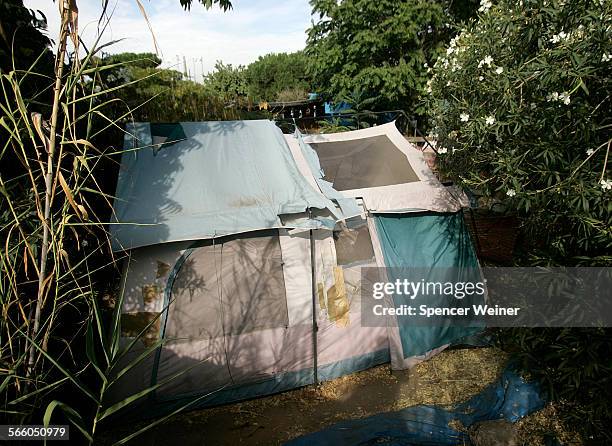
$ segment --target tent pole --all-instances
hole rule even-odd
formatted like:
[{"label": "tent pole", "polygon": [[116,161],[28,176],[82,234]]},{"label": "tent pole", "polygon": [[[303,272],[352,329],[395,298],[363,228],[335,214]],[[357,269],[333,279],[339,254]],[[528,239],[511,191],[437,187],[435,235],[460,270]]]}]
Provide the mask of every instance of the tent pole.
[{"label": "tent pole", "polygon": [[[310,229],[310,233],[311,269],[311,281],[312,303],[312,327],[313,363],[313,376],[315,385],[319,385],[318,376],[318,356],[317,335],[318,329],[317,318],[316,299],[317,289],[316,284],[315,255],[315,248],[314,233],[313,229]],[[312,210],[310,207],[308,210],[310,220],[312,220]]]}]

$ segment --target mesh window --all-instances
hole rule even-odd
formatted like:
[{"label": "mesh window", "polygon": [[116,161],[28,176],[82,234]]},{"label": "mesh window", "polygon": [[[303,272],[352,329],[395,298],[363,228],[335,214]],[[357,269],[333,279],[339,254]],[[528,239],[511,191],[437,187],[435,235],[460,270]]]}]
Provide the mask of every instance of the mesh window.
[{"label": "mesh window", "polygon": [[255,330],[269,328],[284,327],[288,326],[288,316],[280,246],[278,232],[274,231],[275,235],[271,237],[241,238],[225,243],[223,249],[223,305],[226,334],[239,334]]},{"label": "mesh window", "polygon": [[366,220],[361,217],[356,217],[346,221],[346,222],[340,229],[334,231],[334,239],[338,265],[343,266],[347,266],[359,264],[367,264],[375,262],[375,256]]},{"label": "mesh window", "polygon": [[419,181],[418,177],[410,165],[405,155],[392,142],[387,136],[383,135],[358,140],[317,143],[309,143],[312,148],[317,152],[326,180],[332,182],[335,189],[339,191],[375,187]]},{"label": "mesh window", "polygon": [[280,245],[277,231],[265,231],[265,235],[227,239],[221,242],[217,240],[214,245],[201,246],[192,252],[179,271],[173,285],[172,294],[174,301],[171,305],[167,325],[167,337],[171,339],[210,339],[228,335],[237,335],[267,328],[283,327],[288,325],[288,317]]}]

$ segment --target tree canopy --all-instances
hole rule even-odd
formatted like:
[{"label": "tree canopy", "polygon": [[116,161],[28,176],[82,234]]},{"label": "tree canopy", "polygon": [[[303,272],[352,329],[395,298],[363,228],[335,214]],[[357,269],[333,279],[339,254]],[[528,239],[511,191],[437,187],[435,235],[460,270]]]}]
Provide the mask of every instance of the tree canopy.
[{"label": "tree canopy", "polygon": [[[226,11],[232,8],[232,4],[230,0],[197,0],[197,2],[203,4],[208,10],[216,4],[218,4],[220,8]],[[189,10],[194,0],[179,0],[184,9]]]},{"label": "tree canopy", "polygon": [[396,108],[415,107],[421,89],[427,79],[426,69],[436,58],[452,34],[455,16],[459,19],[470,16],[476,8],[475,3],[467,0],[452,8],[446,2],[423,0],[380,0],[375,2],[368,0],[312,0],[311,5],[318,19],[308,31],[306,53],[310,58],[311,74],[318,87],[336,97],[355,93],[376,99],[375,108],[391,107]]},{"label": "tree canopy", "polygon": [[214,71],[204,76],[204,88],[211,94],[223,98],[229,99],[238,96],[246,96],[248,92],[244,65],[234,66],[231,64],[224,64],[221,60],[215,63]]},{"label": "tree canopy", "polygon": [[288,92],[293,91],[309,92],[312,87],[312,79],[307,72],[307,57],[302,51],[293,53],[274,53],[261,56],[247,67],[246,74],[249,95],[256,100],[266,100],[270,101],[282,99],[278,95],[287,96]]},{"label": "tree canopy", "polygon": [[[0,73],[7,73],[14,70],[22,73],[32,68],[41,75],[49,75],[53,74],[54,59],[49,47],[51,42],[44,33],[47,27],[46,17],[39,11],[32,10],[25,7],[22,0],[1,0],[0,5]],[[29,76],[23,81],[21,93],[27,98],[45,90],[49,84],[43,76]]]}]

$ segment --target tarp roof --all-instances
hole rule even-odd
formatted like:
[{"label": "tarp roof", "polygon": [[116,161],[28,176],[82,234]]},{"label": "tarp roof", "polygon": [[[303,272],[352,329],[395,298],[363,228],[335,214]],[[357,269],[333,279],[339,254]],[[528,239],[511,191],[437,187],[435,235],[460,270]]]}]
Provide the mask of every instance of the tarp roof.
[{"label": "tarp roof", "polygon": [[[298,170],[281,132],[272,122],[265,120],[246,121],[185,122],[175,127],[165,125],[163,137],[156,135],[149,123],[128,124],[114,207],[114,218],[110,230],[115,250],[135,248],[165,242],[209,238],[252,230],[291,226],[281,219],[283,215],[304,213],[308,208],[333,209],[333,204],[312,187]],[[318,226],[310,220],[309,225]]]},{"label": "tarp roof", "polygon": [[[440,182],[425,162],[422,152],[406,140],[398,130],[394,122],[365,129],[337,133],[285,136],[300,170],[305,176],[312,175],[325,196],[329,198],[339,195],[345,199],[358,198],[362,199],[368,210],[375,213],[396,212],[457,212],[462,205],[459,197],[455,197]],[[301,152],[304,156],[296,156],[296,152]]]}]

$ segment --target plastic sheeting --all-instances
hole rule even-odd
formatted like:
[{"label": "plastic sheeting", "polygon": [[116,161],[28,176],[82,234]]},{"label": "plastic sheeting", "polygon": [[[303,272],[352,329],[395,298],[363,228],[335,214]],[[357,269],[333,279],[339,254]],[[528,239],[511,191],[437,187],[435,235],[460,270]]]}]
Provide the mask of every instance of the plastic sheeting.
[{"label": "plastic sheeting", "polygon": [[[304,135],[303,140],[308,149],[323,158],[320,163],[325,171],[325,178],[335,181],[340,179],[341,195],[347,198],[362,198],[368,211],[375,212],[411,212],[420,211],[457,212],[462,204],[446,190],[427,165],[420,150],[406,140],[396,127],[394,122],[356,131],[336,133]],[[393,164],[405,165],[406,169],[401,173],[389,164],[389,159],[394,160]],[[329,151],[332,159],[322,157]],[[328,168],[333,170],[341,168],[342,172],[327,171]],[[342,143],[340,148],[336,143]],[[316,151],[310,145],[316,146]],[[368,163],[361,162],[367,159]]]},{"label": "plastic sheeting", "polygon": [[483,392],[450,410],[435,406],[414,406],[394,412],[380,414],[362,419],[350,420],[339,423],[318,432],[303,436],[287,443],[287,446],[327,445],[334,446],[370,445],[409,446],[440,445],[462,445],[471,444],[468,434],[454,429],[449,425],[454,419],[467,428],[475,423],[488,420],[503,419],[514,422],[534,411],[538,410],[544,406],[545,402],[538,384],[524,381],[513,368],[507,368],[499,381],[486,388]]},{"label": "plastic sheeting", "polygon": [[[173,241],[204,239],[253,230],[285,227],[280,216],[303,213],[309,208],[334,209],[334,205],[310,186],[298,170],[280,130],[271,121],[252,121],[200,122],[187,122],[179,124],[185,138],[175,140],[170,135],[160,143],[153,142],[150,123],[128,124],[122,163],[118,181],[111,233],[115,251]],[[310,222],[310,226],[321,227],[322,223]]]},{"label": "plastic sheeting", "polygon": [[[461,213],[449,214],[433,214],[384,214],[375,216],[376,230],[387,270],[387,279],[391,282],[409,277],[418,283],[422,278],[426,282],[478,282],[482,280],[478,263]],[[450,320],[443,325],[429,326],[416,326],[409,323],[411,319],[399,317],[397,327],[389,327],[392,363],[394,369],[408,368],[425,359],[455,341],[480,331],[478,327],[453,326]],[[427,305],[431,307],[440,307],[453,306],[459,303],[454,297],[440,296],[427,296]],[[404,295],[393,295],[393,302],[395,306],[415,304],[409,297]],[[461,306],[482,303],[482,296],[467,296],[460,302]]]}]

